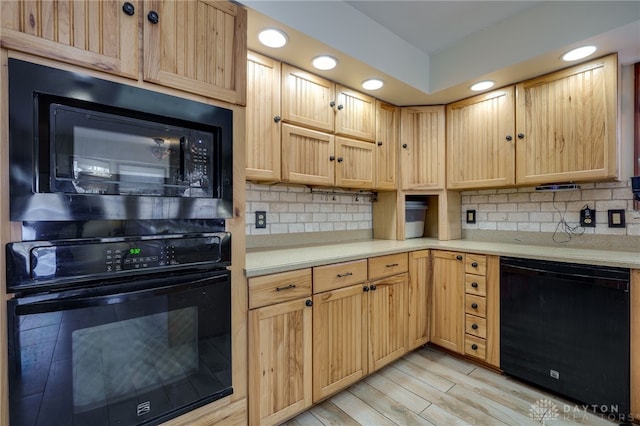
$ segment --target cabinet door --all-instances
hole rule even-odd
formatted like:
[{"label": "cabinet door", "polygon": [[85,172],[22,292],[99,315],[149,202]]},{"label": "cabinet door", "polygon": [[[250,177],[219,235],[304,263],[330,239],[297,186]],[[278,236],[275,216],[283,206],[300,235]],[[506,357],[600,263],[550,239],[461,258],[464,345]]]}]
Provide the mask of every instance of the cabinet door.
[{"label": "cabinet door", "polygon": [[375,98],[342,86],[337,85],[336,90],[337,96],[335,122],[335,133],[339,135],[348,136],[369,141],[374,141],[376,133]]},{"label": "cabinet door", "polygon": [[376,188],[382,190],[395,190],[397,187],[397,160],[398,138],[400,114],[400,108],[380,101],[376,101],[376,168],[377,181]]},{"label": "cabinet door", "polygon": [[371,372],[376,370],[405,354],[407,350],[407,331],[408,315],[407,310],[408,298],[408,275],[404,273],[398,275],[371,282],[369,294],[369,368]]},{"label": "cabinet door", "polygon": [[403,189],[443,189],[445,184],[445,111],[444,106],[432,106],[430,107],[408,107],[402,108],[401,116],[400,159],[400,170]]},{"label": "cabinet door", "polygon": [[305,303],[311,299],[302,298],[290,302],[282,303],[249,311],[249,416],[251,425],[271,425],[278,424],[310,406],[312,402],[312,351],[312,308]]},{"label": "cabinet door", "polygon": [[464,353],[464,330],[463,326],[464,312],[464,255],[460,253],[441,251],[432,251],[433,271],[431,315],[431,342],[455,352]]},{"label": "cabinet door", "polygon": [[425,344],[429,341],[430,331],[430,316],[431,296],[430,292],[431,286],[431,260],[429,249],[409,253],[409,277],[408,316],[409,320],[408,325],[408,351]]},{"label": "cabinet door", "polygon": [[283,64],[282,69],[282,116],[284,121],[333,133],[335,116],[334,108],[335,102],[335,85],[330,81],[293,67],[287,64]]},{"label": "cabinet door", "polygon": [[373,189],[375,186],[375,146],[373,143],[354,140],[336,136],[335,141],[336,149],[335,153],[336,159],[335,174],[335,185],[341,187],[364,189]]},{"label": "cabinet door", "polygon": [[2,1],[0,6],[2,47],[20,51],[98,70],[136,79],[138,75],[138,57],[139,53],[138,40],[138,18],[142,10],[142,5],[135,0],[128,1],[133,6],[132,15],[126,14],[120,2],[87,0],[76,1],[48,0],[23,0],[21,1]]},{"label": "cabinet door", "polygon": [[483,188],[507,186],[515,183],[515,136],[514,132],[515,120],[514,87],[512,86],[454,103],[447,106],[447,187],[453,189]]},{"label": "cabinet door", "polygon": [[517,148],[517,184],[526,184],[590,180],[616,177],[617,173],[617,54],[606,57],[518,84],[516,90],[517,107],[516,114]]},{"label": "cabinet door", "polygon": [[282,125],[282,180],[286,182],[332,186],[334,182],[335,161],[334,136],[329,134],[286,124]]},{"label": "cabinet door", "polygon": [[247,96],[246,119],[246,179],[260,181],[279,181],[281,176],[281,169],[280,80],[280,62],[249,51],[247,63]]},{"label": "cabinet door", "polygon": [[[246,103],[246,52],[247,11],[233,2],[220,1],[196,0],[176,1],[172,0],[144,0],[144,80],[204,96],[242,105]],[[151,19],[155,12],[157,20]]]},{"label": "cabinet door", "polygon": [[367,317],[366,313],[367,303],[365,284],[359,284],[345,288],[313,295],[313,401],[316,402],[358,381],[367,374]]}]

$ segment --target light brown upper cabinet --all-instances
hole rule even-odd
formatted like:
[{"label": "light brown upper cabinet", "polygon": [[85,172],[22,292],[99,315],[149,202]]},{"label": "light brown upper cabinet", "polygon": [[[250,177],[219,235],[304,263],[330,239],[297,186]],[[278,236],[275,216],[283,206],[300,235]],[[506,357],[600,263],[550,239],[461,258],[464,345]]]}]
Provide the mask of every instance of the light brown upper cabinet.
[{"label": "light brown upper cabinet", "polygon": [[333,186],[334,182],[335,168],[335,136],[327,133],[287,124],[282,124],[282,180],[286,182],[326,186]]},{"label": "light brown upper cabinet", "polygon": [[282,118],[286,122],[357,139],[371,141],[375,140],[375,98],[336,84],[333,82],[286,64],[282,65]]},{"label": "light brown upper cabinet", "polygon": [[515,122],[514,87],[511,86],[447,105],[447,188],[454,189],[475,188],[509,186],[515,184]]},{"label": "light brown upper cabinet", "polygon": [[122,3],[90,0],[78,1],[24,0],[20,1],[2,1],[0,5],[2,46],[9,49],[20,51],[130,78],[137,79],[139,66],[138,17],[142,10],[141,2],[134,0],[128,2],[125,8]]},{"label": "light brown upper cabinet", "polygon": [[143,21],[144,59],[144,80],[160,84],[177,89],[241,105],[246,104],[247,14],[245,9],[234,3],[230,2],[199,0],[177,1],[171,0],[145,0]]},{"label": "light brown upper cabinet", "polygon": [[334,110],[335,102],[335,83],[286,64],[282,64],[282,117],[285,122],[296,124],[327,132],[333,132],[335,116]]},{"label": "light brown upper cabinet", "polygon": [[377,179],[376,188],[382,190],[395,190],[397,187],[397,154],[400,111],[398,107],[380,101],[376,101],[376,153]]},{"label": "light brown upper cabinet", "polygon": [[375,154],[375,145],[369,142],[365,142],[343,137],[336,136],[335,141],[336,152],[335,153],[335,186],[341,187],[361,189],[373,189],[375,186],[376,171]]},{"label": "light brown upper cabinet", "polygon": [[415,189],[442,189],[445,185],[445,106],[423,106],[421,107],[401,107],[400,168],[402,189],[406,190]]},{"label": "light brown upper cabinet", "polygon": [[249,52],[247,58],[247,97],[246,120],[246,180],[278,182],[281,178],[281,140],[280,71],[281,67],[280,62],[253,52]]},{"label": "light brown upper cabinet", "polygon": [[74,1],[51,0],[2,1],[2,31],[0,36],[4,47],[135,79],[139,78],[139,23],[142,23],[143,41],[143,80],[244,106],[246,94],[246,47],[247,13],[245,9],[231,2],[196,0],[177,1],[171,0],[155,0],[122,2],[86,0]]},{"label": "light brown upper cabinet", "polygon": [[617,174],[617,55],[615,54],[521,83],[516,86],[516,129],[517,135],[516,164],[516,182],[520,184],[534,184],[554,182],[581,181],[614,178]]},{"label": "light brown upper cabinet", "polygon": [[339,135],[347,136],[368,141],[374,141],[376,134],[376,120],[375,98],[358,92],[343,86],[336,85],[336,89],[337,99],[335,107],[336,112],[335,123],[335,133]]}]

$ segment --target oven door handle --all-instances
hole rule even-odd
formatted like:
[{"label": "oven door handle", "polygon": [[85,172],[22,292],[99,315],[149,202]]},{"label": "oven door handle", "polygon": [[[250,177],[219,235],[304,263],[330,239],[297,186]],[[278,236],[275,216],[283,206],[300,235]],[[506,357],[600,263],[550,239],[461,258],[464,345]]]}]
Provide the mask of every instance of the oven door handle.
[{"label": "oven door handle", "polygon": [[113,292],[106,294],[91,295],[86,293],[76,294],[70,296],[40,301],[19,303],[15,308],[15,312],[16,316],[35,314],[48,313],[101,306],[114,305],[147,298],[151,295],[158,296],[173,294],[201,287],[214,285],[226,282],[230,280],[230,275],[227,271],[216,275],[212,275],[176,284],[166,285],[159,287],[151,287],[139,289],[140,285],[136,285],[137,290]]}]

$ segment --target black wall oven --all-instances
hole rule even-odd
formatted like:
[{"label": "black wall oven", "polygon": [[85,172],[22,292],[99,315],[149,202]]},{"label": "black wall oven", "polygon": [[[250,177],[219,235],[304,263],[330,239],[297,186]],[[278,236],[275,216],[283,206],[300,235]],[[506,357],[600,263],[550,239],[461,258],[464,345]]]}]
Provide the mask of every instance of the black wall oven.
[{"label": "black wall oven", "polygon": [[10,219],[16,221],[50,221],[83,220],[219,218],[232,217],[232,111],[227,109],[66,71],[46,67],[9,58],[9,97]]},{"label": "black wall oven", "polygon": [[9,412],[11,426],[36,425],[155,425],[232,393],[231,336],[231,235],[226,232],[225,218],[232,218],[232,140],[233,118],[231,110],[71,72],[9,59],[9,120],[10,220],[21,224],[22,239],[6,245],[6,292],[12,294],[7,306],[8,338]]},{"label": "black wall oven", "polygon": [[231,283],[228,269],[230,236],[224,232],[186,237],[182,236],[114,239],[91,242],[70,241],[57,243],[29,242],[12,243],[7,246],[9,290],[19,295],[8,302],[10,423],[14,426],[33,425],[124,425],[157,424],[232,393],[231,372]]}]

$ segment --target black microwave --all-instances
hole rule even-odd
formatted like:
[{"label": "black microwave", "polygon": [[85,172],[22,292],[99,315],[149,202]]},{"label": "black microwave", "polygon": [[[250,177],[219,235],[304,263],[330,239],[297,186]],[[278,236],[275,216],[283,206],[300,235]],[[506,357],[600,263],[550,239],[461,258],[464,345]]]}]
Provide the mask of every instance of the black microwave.
[{"label": "black microwave", "polygon": [[232,128],[233,112],[228,109],[63,70],[9,59],[9,129],[10,219],[14,221],[48,221],[227,218],[232,216]]}]

